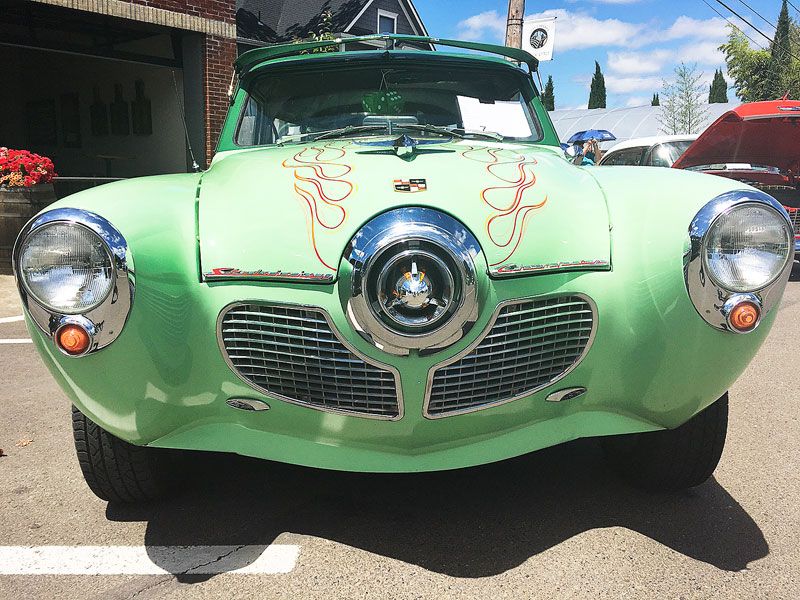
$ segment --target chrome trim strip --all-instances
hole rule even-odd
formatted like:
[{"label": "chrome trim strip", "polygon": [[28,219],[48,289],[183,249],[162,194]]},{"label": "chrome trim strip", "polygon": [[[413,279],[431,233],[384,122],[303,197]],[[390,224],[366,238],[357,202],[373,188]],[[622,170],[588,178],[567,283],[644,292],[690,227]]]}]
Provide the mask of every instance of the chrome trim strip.
[{"label": "chrome trim strip", "polygon": [[[74,358],[93,353],[106,347],[118,338],[126,323],[131,310],[135,292],[134,271],[127,242],[120,232],[107,220],[98,214],[75,208],[57,208],[34,217],[22,230],[17,238],[12,255],[13,270],[23,305],[39,329],[52,340],[56,331],[68,317],[80,317],[82,327],[90,324],[95,332],[90,350],[81,355],[66,355]],[[33,231],[41,227],[57,223],[64,223],[87,228],[100,238],[111,259],[114,279],[109,293],[99,305],[84,312],[69,314],[54,311],[42,305],[28,290],[19,271],[19,256],[24,242]]]},{"label": "chrome trim strip", "polygon": [[566,388],[550,394],[546,398],[546,402],[559,402],[576,398],[586,393],[586,388],[582,387],[575,387],[571,388]]},{"label": "chrome trim strip", "polygon": [[[749,332],[738,332],[730,326],[724,308],[727,302],[734,296],[740,296],[744,293],[728,290],[717,284],[706,270],[703,257],[706,234],[716,219],[737,207],[752,204],[770,207],[785,218],[791,241],[794,237],[793,227],[788,213],[784,207],[768,194],[755,190],[737,190],[720,195],[709,202],[699,211],[690,224],[684,257],[684,277],[686,289],[696,311],[707,323],[716,329],[740,334]],[[762,309],[762,319],[776,306],[788,281],[792,269],[793,257],[790,249],[783,268],[773,280],[761,288],[747,293],[754,297]]]},{"label": "chrome trim strip", "polygon": [[[495,407],[527,397],[559,382],[576,369],[584,359],[593,345],[598,327],[599,318],[596,304],[590,297],[582,293],[574,293],[564,292],[532,297],[518,298],[502,302],[496,308],[488,324],[475,340],[466,348],[446,361],[435,365],[429,370],[426,387],[423,410],[424,417],[433,420],[466,414]],[[586,301],[592,312],[592,329],[584,350],[571,367],[554,379],[548,382],[510,398],[469,408],[455,410],[440,414],[433,415],[429,413],[429,408],[435,373],[439,370],[461,360],[479,346],[486,337],[492,330],[503,308],[509,305],[526,302],[545,300],[558,297],[576,297]]]},{"label": "chrome trim strip", "polygon": [[565,261],[555,263],[536,265],[518,265],[514,263],[505,264],[495,267],[489,269],[489,273],[492,278],[508,278],[536,274],[548,274],[556,272],[601,271],[610,271],[612,267],[608,260],[600,259],[593,260]]},{"label": "chrome trim strip", "polygon": [[230,398],[225,402],[232,408],[244,411],[251,412],[257,411],[258,412],[270,410],[270,405],[261,400],[246,398],[241,398],[237,397],[235,398]]},{"label": "chrome trim strip", "polygon": [[[274,302],[265,302],[261,300],[231,302],[220,311],[217,319],[216,332],[218,345],[223,358],[230,369],[237,377],[250,387],[270,398],[278,399],[291,404],[324,412],[362,418],[390,421],[400,420],[404,415],[404,407],[403,394],[399,370],[391,365],[374,360],[361,352],[345,339],[335,326],[328,312],[319,306]],[[341,409],[319,406],[304,402],[273,392],[246,379],[233,363],[226,350],[222,332],[222,325],[224,317],[228,312],[239,306],[254,305],[280,307],[311,311],[319,313],[324,317],[334,337],[349,351],[363,361],[382,370],[390,372],[394,376],[398,415],[393,416],[376,415]]]}]

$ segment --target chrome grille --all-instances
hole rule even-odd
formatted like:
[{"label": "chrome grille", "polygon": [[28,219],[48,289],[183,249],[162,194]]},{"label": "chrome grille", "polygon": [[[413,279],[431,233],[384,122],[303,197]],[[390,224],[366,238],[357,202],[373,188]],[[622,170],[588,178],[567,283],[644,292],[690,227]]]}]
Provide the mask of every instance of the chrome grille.
[{"label": "chrome grille", "polygon": [[795,236],[800,235],[800,209],[794,208],[787,208],[794,230]]},{"label": "chrome grille", "polygon": [[517,301],[503,306],[487,335],[465,355],[455,362],[435,370],[429,383],[430,388],[426,414],[432,417],[471,411],[509,401],[532,392],[553,382],[567,373],[585,353],[593,335],[595,324],[595,313],[589,299],[576,295]]},{"label": "chrome grille", "polygon": [[387,419],[400,417],[399,385],[394,372],[364,361],[345,346],[334,333],[324,312],[318,309],[292,306],[252,304],[234,305],[220,316],[218,330],[223,352],[230,366],[247,382],[258,389],[291,402],[321,409]]}]

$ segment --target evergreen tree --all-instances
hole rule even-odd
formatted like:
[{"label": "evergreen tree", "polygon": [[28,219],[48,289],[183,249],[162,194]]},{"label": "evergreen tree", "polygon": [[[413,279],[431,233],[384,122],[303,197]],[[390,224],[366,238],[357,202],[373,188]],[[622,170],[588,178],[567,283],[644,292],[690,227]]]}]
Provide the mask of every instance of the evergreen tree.
[{"label": "evergreen tree", "polygon": [[548,79],[546,83],[543,91],[541,95],[541,100],[545,109],[548,111],[552,111],[555,110],[555,106],[554,85],[552,76],[548,76]]},{"label": "evergreen tree", "polygon": [[599,63],[595,60],[596,69],[592,79],[589,99],[588,104],[588,109],[606,108],[607,100],[605,82]]},{"label": "evergreen tree", "polygon": [[660,106],[660,101],[659,94],[655,93],[651,102],[651,106]]},{"label": "evergreen tree", "polygon": [[767,99],[779,99],[786,93],[786,78],[792,62],[792,47],[790,35],[790,20],[788,9],[787,0],[783,0],[775,34],[770,49],[770,57],[766,82],[767,93],[772,97]]},{"label": "evergreen tree", "polygon": [[708,104],[719,103],[728,103],[727,84],[721,69],[715,71],[715,72],[714,78],[710,86],[709,97]]}]

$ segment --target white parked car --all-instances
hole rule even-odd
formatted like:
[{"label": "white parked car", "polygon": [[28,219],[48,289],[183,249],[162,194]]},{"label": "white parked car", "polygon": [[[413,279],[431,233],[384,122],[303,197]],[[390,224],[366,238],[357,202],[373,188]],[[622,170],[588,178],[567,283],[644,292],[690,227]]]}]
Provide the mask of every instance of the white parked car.
[{"label": "white parked car", "polygon": [[617,165],[671,167],[674,163],[692,143],[699,136],[695,135],[689,135],[669,136],[665,135],[630,139],[616,144],[606,152],[599,164],[606,166]]}]

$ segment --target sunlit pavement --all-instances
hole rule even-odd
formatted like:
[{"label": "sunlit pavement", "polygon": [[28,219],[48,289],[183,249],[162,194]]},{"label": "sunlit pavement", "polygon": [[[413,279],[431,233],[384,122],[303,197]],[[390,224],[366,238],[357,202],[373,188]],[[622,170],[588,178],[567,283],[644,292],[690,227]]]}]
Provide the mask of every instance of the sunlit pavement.
[{"label": "sunlit pavement", "polygon": [[[453,472],[418,475],[363,475],[318,471],[227,456],[199,456],[202,480],[197,488],[165,503],[136,507],[107,505],[92,496],[80,476],[72,445],[67,403],[28,342],[0,344],[0,364],[4,393],[0,405],[0,446],[7,455],[0,460],[0,572],[39,574],[0,575],[0,598],[156,598],[160,597],[359,598],[799,598],[800,591],[800,275],[796,271],[770,337],[749,369],[731,390],[731,420],[727,447],[715,479],[688,493],[655,496],[629,488],[608,471],[594,441],[579,441],[500,464]],[[10,278],[0,276],[0,339],[28,339]]]}]

